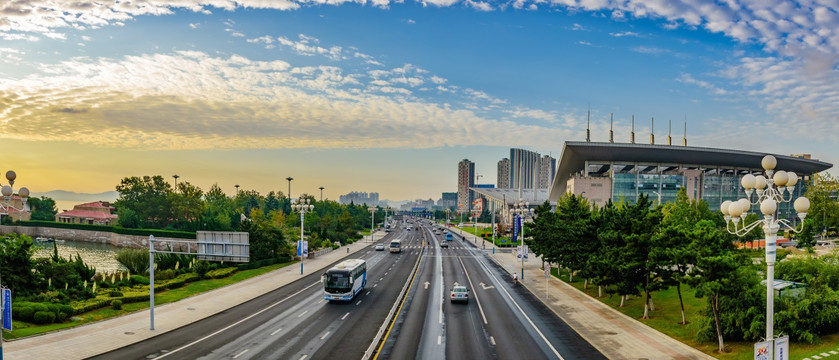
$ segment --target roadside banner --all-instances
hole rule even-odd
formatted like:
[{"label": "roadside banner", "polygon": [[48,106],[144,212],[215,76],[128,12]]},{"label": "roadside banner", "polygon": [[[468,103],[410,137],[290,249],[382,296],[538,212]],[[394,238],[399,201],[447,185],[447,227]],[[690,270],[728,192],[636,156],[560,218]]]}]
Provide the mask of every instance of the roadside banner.
[{"label": "roadside banner", "polygon": [[12,314],[11,293],[10,289],[4,288],[2,291],[2,329],[12,331]]},{"label": "roadside banner", "polygon": [[546,280],[550,275],[550,264],[546,262],[544,265],[544,272]]},{"label": "roadside banner", "polygon": [[518,234],[520,229],[520,225],[519,218],[517,214],[514,214],[513,219],[513,229],[511,241],[514,243],[517,241]]},{"label": "roadside banner", "polygon": [[297,255],[300,256],[305,257],[303,258],[308,257],[308,241],[302,241],[298,242],[298,248]]},{"label": "roadside banner", "polygon": [[754,348],[754,360],[771,360],[772,355],[771,351],[773,343],[772,341],[765,341],[761,342],[755,343]]},{"label": "roadside banner", "polygon": [[774,360],[786,360],[790,359],[789,352],[789,336],[783,336],[775,339],[774,347],[775,351],[774,350],[775,355]]}]

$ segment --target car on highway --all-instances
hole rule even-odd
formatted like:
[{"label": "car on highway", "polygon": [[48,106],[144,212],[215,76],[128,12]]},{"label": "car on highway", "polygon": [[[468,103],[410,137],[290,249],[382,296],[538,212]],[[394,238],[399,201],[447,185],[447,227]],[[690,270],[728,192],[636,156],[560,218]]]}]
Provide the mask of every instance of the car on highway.
[{"label": "car on highway", "polygon": [[440,242],[440,247],[443,248],[448,248],[448,243],[444,241],[442,242]]},{"label": "car on highway", "polygon": [[464,286],[455,284],[452,288],[450,298],[451,303],[458,302],[463,302],[468,303],[469,297],[468,299],[468,294],[469,290]]},{"label": "car on highway", "polygon": [[384,251],[385,248],[383,244],[379,243],[381,244],[377,244],[375,248],[376,251]]}]

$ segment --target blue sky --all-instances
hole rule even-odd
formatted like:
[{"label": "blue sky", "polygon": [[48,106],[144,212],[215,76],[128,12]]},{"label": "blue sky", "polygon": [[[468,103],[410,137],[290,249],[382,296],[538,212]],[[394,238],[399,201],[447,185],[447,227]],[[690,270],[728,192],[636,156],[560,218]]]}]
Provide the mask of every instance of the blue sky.
[{"label": "blue sky", "polygon": [[680,143],[685,120],[689,145],[732,148],[782,154],[808,153],[835,164],[839,125],[839,9],[828,1],[635,1],[583,0],[482,2],[452,0],[347,2],[145,0],[113,5],[105,2],[24,0],[0,4],[0,117],[3,143],[16,154],[4,160],[4,168],[18,171],[18,184],[38,193],[57,189],[91,193],[111,191],[125,175],[176,175],[207,190],[213,182],[232,193],[234,184],[262,192],[287,189],[286,176],[294,177],[292,197],[325,186],[324,196],[335,199],[348,191],[374,191],[391,200],[439,198],[441,192],[456,190],[456,163],[465,157],[474,161],[482,182],[495,182],[496,164],[514,146],[559,156],[564,141],[583,140],[590,106],[593,141],[607,141],[610,114],[614,113],[616,141],[628,142],[631,116],[635,115],[636,140],[648,142],[652,117],[657,143],[664,143],[672,119],[674,143]]}]

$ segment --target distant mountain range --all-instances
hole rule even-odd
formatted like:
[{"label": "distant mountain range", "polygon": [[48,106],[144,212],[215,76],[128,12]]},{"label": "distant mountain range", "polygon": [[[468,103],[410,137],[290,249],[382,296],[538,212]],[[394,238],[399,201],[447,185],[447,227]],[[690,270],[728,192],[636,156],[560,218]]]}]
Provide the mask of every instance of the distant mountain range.
[{"label": "distant mountain range", "polygon": [[88,194],[90,193],[82,193],[60,190],[48,191],[50,192],[41,193],[33,192],[30,196],[37,197],[45,196],[58,201],[77,201],[82,202],[105,201],[114,202],[120,194],[116,191],[111,191],[100,193]]}]

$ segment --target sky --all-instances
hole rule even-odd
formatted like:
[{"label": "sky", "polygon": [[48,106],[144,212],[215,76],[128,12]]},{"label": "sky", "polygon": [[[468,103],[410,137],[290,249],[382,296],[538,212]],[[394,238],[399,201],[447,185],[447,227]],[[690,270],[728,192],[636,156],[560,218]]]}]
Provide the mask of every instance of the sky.
[{"label": "sky", "polygon": [[524,0],[502,1],[450,0],[399,1],[142,0],[16,0],[0,2],[0,140],[5,151],[0,171],[16,170],[16,187],[26,186],[35,194],[58,190],[87,193],[112,192],[124,177],[160,175],[171,181],[174,174],[206,191],[214,183],[231,195],[237,183],[244,190],[289,192],[286,178],[292,176],[291,197],[306,193],[332,199],[351,191],[378,192],[383,200],[439,199],[442,192],[456,192],[457,163],[464,158],[475,162],[481,183],[496,183],[497,162],[516,146],[559,158],[565,141],[584,141],[589,118],[593,141],[607,141],[611,125],[617,142],[628,142],[634,115],[637,142],[648,142],[651,131],[660,145],[671,131],[674,144],[680,144],[686,125],[688,145],[784,154],[808,153],[820,161],[839,162],[839,6],[836,0],[792,1],[768,0]]}]

